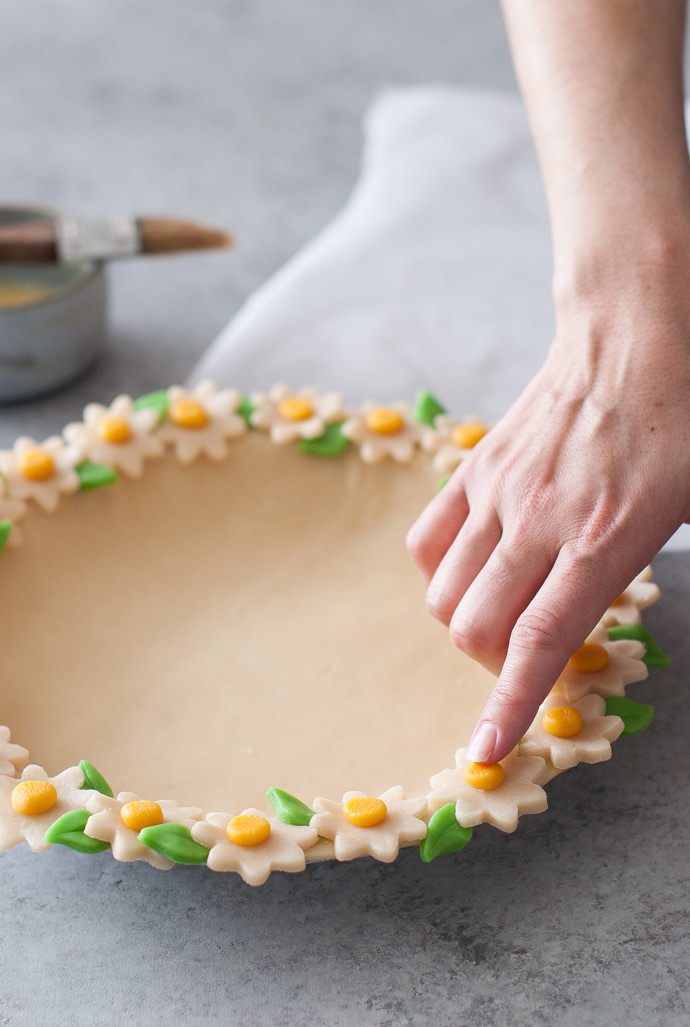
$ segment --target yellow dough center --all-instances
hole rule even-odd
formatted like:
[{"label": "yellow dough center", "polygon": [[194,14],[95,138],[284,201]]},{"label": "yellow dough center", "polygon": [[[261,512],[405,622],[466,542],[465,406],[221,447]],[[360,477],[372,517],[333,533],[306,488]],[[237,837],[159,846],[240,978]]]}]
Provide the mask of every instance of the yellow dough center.
[{"label": "yellow dough center", "polygon": [[570,656],[569,665],[573,670],[580,672],[591,673],[603,670],[607,665],[609,661],[608,651],[601,645],[596,643],[585,643]]},{"label": "yellow dough center", "polygon": [[468,422],[456,425],[452,432],[452,441],[457,447],[467,449],[473,448],[487,433],[487,428],[479,422]]},{"label": "yellow dough center", "polygon": [[103,418],[98,427],[98,433],[102,440],[111,444],[118,445],[126,443],[131,438],[131,431],[128,422],[123,418],[116,416],[108,416]]},{"label": "yellow dough center", "polygon": [[368,413],[366,420],[367,425],[370,430],[378,434],[389,435],[395,434],[401,431],[404,426],[404,420],[400,413],[392,409],[386,408],[375,408]]},{"label": "yellow dough center", "polygon": [[551,709],[543,715],[542,723],[545,730],[550,734],[559,738],[567,738],[575,736],[581,732],[583,725],[583,719],[578,710],[572,707],[565,706]]},{"label": "yellow dough center", "polygon": [[387,808],[383,800],[375,797],[352,797],[344,803],[342,809],[344,816],[355,826],[365,828],[373,827],[383,822],[387,815]]},{"label": "yellow dough center", "polygon": [[47,812],[55,806],[58,798],[56,789],[52,783],[45,781],[26,780],[15,786],[11,794],[11,807],[17,813],[25,815],[37,815]]},{"label": "yellow dough center", "polygon": [[283,400],[280,404],[278,409],[281,417],[287,420],[296,422],[305,420],[311,417],[314,411],[312,405],[307,399],[299,397],[294,397]]},{"label": "yellow dough center", "polygon": [[55,471],[55,465],[52,456],[43,448],[37,447],[28,450],[22,454],[19,464],[22,474],[26,477],[34,481],[43,481],[51,477]]},{"label": "yellow dough center", "polygon": [[206,426],[208,422],[208,415],[204,407],[196,400],[191,398],[187,398],[178,401],[171,406],[169,413],[171,420],[179,426],[188,429],[200,429]]},{"label": "yellow dough center", "polygon": [[464,780],[473,787],[485,791],[490,791],[499,787],[503,782],[505,775],[504,769],[500,763],[491,764],[479,763],[475,762],[468,765],[464,771]]},{"label": "yellow dough center", "polygon": [[135,800],[127,803],[121,808],[120,815],[123,822],[127,827],[137,832],[149,827],[158,825],[163,822],[163,811],[157,802],[149,800]]},{"label": "yellow dough center", "polygon": [[271,827],[268,819],[257,814],[243,813],[230,820],[226,829],[226,833],[230,841],[244,847],[250,847],[258,845],[266,841],[271,833]]}]

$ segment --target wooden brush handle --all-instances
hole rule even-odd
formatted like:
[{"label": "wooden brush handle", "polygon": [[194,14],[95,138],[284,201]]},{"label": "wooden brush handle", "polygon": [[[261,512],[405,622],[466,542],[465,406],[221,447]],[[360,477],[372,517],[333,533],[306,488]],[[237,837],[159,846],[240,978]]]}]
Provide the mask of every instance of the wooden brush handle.
[{"label": "wooden brush handle", "polygon": [[55,229],[52,220],[33,220],[0,225],[0,263],[54,263],[57,257]]},{"label": "wooden brush handle", "polygon": [[224,232],[204,226],[167,218],[144,217],[137,220],[141,243],[142,252],[152,254],[156,253],[160,254],[188,250],[228,247],[233,243],[231,237]]}]

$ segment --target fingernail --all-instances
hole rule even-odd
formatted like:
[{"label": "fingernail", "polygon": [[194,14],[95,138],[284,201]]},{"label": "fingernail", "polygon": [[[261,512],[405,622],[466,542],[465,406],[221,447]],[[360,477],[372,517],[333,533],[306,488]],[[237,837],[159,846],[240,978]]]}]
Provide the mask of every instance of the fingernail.
[{"label": "fingernail", "polygon": [[468,747],[467,754],[468,758],[474,762],[489,762],[495,749],[498,735],[496,727],[489,722],[482,722],[476,728],[472,736]]}]

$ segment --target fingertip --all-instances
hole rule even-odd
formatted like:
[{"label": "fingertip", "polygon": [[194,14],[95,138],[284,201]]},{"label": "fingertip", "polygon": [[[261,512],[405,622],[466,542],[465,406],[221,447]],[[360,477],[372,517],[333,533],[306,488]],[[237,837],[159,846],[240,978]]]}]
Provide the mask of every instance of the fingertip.
[{"label": "fingertip", "polygon": [[[545,668],[545,674],[537,674],[534,667],[525,675],[506,673],[506,664],[503,669],[486,704],[470,742],[471,758],[478,762],[498,762],[510,753],[518,744],[534,720],[540,705],[549,693],[558,675],[558,671],[553,673]],[[474,755],[475,750],[482,753],[482,757]],[[491,726],[492,734],[487,730],[487,726]]]},{"label": "fingertip", "polygon": [[498,731],[494,724],[486,720],[481,720],[477,725],[470,740],[467,751],[468,758],[474,762],[485,763],[496,762],[493,757],[497,747]]},{"label": "fingertip", "polygon": [[501,724],[500,714],[491,713],[495,721],[486,720],[483,714],[475,729],[468,745],[467,756],[471,761],[481,763],[497,763],[511,753],[518,744],[532,721],[533,717],[529,718],[524,728],[520,728],[516,721],[506,725]]}]

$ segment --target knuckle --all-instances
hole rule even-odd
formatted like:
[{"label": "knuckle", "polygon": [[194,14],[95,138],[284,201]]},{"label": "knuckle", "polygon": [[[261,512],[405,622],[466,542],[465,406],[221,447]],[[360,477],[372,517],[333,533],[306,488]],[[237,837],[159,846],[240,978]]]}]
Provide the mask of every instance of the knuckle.
[{"label": "knuckle", "polygon": [[502,718],[507,722],[513,723],[521,721],[525,708],[525,697],[513,686],[499,681],[494,688],[491,697],[492,713]]},{"label": "knuckle", "polygon": [[585,563],[593,557],[614,533],[619,519],[617,505],[611,502],[600,501],[583,521],[579,528],[576,539],[573,540],[576,553],[580,562]]},{"label": "knuckle", "polygon": [[603,555],[602,550],[602,537],[598,535],[598,543],[583,529],[578,538],[563,544],[561,554],[564,561],[562,598],[561,602],[564,608],[566,598],[574,608],[577,595],[589,594],[593,585],[602,578]]},{"label": "knuckle", "polygon": [[475,656],[483,641],[482,632],[477,623],[463,614],[456,611],[449,625],[449,634],[452,642],[455,647],[471,656]]},{"label": "knuckle", "polygon": [[543,653],[552,651],[562,646],[564,642],[564,632],[559,618],[555,613],[545,608],[527,610],[519,617],[512,631],[510,642],[511,647],[519,653]]},{"label": "knuckle", "polygon": [[520,580],[525,572],[525,567],[535,560],[537,556],[537,548],[532,541],[518,534],[505,531],[493,555],[491,562],[491,575],[487,583],[487,590],[490,598],[495,601],[498,596],[510,596],[514,589],[516,580]]},{"label": "knuckle", "polygon": [[423,562],[428,554],[430,548],[429,541],[420,529],[414,526],[407,532],[406,541],[406,547],[409,554],[415,563]]},{"label": "knuckle", "polygon": [[570,518],[570,531],[566,537],[564,547],[578,566],[584,566],[599,559],[599,555],[605,547],[616,541],[627,521],[626,506],[618,490],[603,482],[594,499],[588,496],[582,497],[571,507]]},{"label": "knuckle", "polygon": [[449,625],[449,635],[454,646],[471,657],[484,662],[493,650],[492,635],[486,624],[478,616],[459,607],[454,614]]},{"label": "knuckle", "polygon": [[553,490],[547,486],[542,487],[538,485],[528,490],[521,498],[515,525],[517,539],[522,540],[526,538],[546,540],[553,529],[554,516],[558,508],[558,504],[553,495]]},{"label": "knuckle", "polygon": [[445,592],[436,589],[427,591],[426,600],[426,610],[436,619],[447,625],[449,624],[453,614],[454,606],[453,600]]}]

